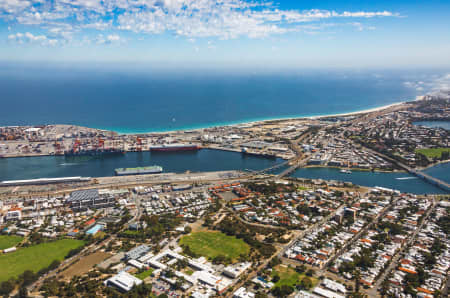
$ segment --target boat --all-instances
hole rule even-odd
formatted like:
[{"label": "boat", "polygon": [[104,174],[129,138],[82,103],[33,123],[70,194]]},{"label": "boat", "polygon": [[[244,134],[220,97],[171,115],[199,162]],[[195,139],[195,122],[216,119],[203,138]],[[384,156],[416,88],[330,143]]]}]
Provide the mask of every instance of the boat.
[{"label": "boat", "polygon": [[155,165],[153,166],[140,167],[132,168],[119,168],[115,169],[115,174],[116,176],[137,175],[151,174],[155,174],[163,172],[163,168],[160,166]]},{"label": "boat", "polygon": [[342,169],[341,168],[340,173],[351,174],[352,172],[350,170],[344,169]]},{"label": "boat", "polygon": [[68,150],[64,151],[64,156],[67,157],[80,157],[84,156],[91,157],[101,157],[126,154],[124,153],[126,152],[122,149],[84,149],[78,150],[70,149],[72,150]]},{"label": "boat", "polygon": [[198,145],[194,144],[179,144],[174,143],[170,144],[166,144],[150,146],[150,151],[159,151],[163,152],[170,151],[195,151],[200,149],[202,148]]}]

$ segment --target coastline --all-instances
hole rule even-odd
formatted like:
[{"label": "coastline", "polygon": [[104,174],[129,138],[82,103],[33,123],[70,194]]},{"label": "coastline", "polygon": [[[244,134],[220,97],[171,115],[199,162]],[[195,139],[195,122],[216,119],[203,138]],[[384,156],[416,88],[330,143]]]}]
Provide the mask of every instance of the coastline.
[{"label": "coastline", "polygon": [[120,135],[134,135],[157,134],[199,130],[227,126],[253,125],[258,124],[262,124],[265,122],[269,122],[276,121],[274,122],[300,120],[304,119],[307,120],[317,120],[325,118],[352,116],[369,113],[380,111],[405,104],[409,102],[421,100],[420,98],[409,101],[402,101],[389,104],[372,108],[348,112],[318,115],[304,115],[268,118],[241,120],[233,122],[220,123],[190,126],[192,127],[181,127],[177,129],[165,130],[166,129],[161,130],[135,131],[126,131],[115,128],[95,127],[90,128],[115,132]]}]

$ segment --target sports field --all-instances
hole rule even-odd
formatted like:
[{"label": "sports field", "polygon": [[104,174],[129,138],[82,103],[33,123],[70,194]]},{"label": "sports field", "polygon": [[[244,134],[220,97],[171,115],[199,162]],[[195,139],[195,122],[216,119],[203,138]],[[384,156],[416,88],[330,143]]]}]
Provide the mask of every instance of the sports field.
[{"label": "sports field", "polygon": [[1,250],[15,246],[23,240],[23,238],[19,236],[0,235],[0,250]]},{"label": "sports field", "polygon": [[449,152],[450,154],[450,148],[430,148],[428,149],[417,149],[416,152],[426,156],[426,157],[431,158],[441,158],[443,152]]},{"label": "sports field", "polygon": [[63,239],[55,241],[18,249],[17,251],[10,253],[0,255],[0,282],[7,280],[12,277],[16,277],[27,270],[31,270],[35,272],[47,267],[55,260],[63,260],[70,250],[83,246],[84,242],[80,240],[68,239]]},{"label": "sports field", "polygon": [[180,240],[180,245],[188,245],[191,250],[196,254],[207,257],[211,259],[219,255],[223,255],[234,260],[238,258],[242,254],[248,254],[250,249],[248,244],[245,243],[242,239],[238,239],[233,236],[228,236],[224,233],[212,231],[208,231],[206,232],[197,232],[184,236]]}]

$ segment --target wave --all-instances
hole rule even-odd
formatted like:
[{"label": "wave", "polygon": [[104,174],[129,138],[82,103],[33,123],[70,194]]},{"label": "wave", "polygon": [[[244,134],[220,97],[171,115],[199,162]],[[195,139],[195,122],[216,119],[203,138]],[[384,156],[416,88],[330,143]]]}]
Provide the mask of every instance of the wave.
[{"label": "wave", "polygon": [[68,166],[79,165],[79,163],[61,163],[60,166]]},{"label": "wave", "polygon": [[394,178],[397,180],[407,180],[414,179],[418,179],[418,177],[400,177],[398,178]]}]

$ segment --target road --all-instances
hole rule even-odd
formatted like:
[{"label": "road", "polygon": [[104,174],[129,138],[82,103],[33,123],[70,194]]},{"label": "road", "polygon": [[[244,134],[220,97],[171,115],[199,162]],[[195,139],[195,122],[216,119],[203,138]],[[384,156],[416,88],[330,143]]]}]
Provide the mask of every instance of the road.
[{"label": "road", "polygon": [[414,232],[408,240],[395,255],[387,268],[383,272],[376,282],[373,288],[367,291],[370,297],[374,297],[379,296],[378,292],[382,283],[396,266],[405,249],[411,245],[414,242],[417,235],[422,228],[424,224],[428,221],[428,217],[435,208],[436,202],[434,198],[433,205],[429,209],[426,214],[418,228]]},{"label": "road", "polygon": [[356,234],[348,241],[344,244],[342,248],[331,258],[330,259],[324,267],[325,268],[327,267],[337,259],[342,253],[346,251],[347,248],[357,240],[375,224],[379,221],[379,219],[383,217],[386,212],[392,208],[398,200],[398,197],[397,199],[387,206],[379,213],[377,215],[372,221],[365,226]]},{"label": "road", "polygon": [[335,215],[342,206],[341,206],[320,221],[311,226],[304,230],[300,231],[295,231],[296,235],[287,243],[279,247],[274,254],[263,262],[243,280],[235,284],[232,288],[231,292],[226,297],[232,297],[234,292],[239,288],[247,281],[253,279],[261,270],[265,268],[274,257],[278,257],[281,258],[284,254],[286,250],[291,246],[298,240],[304,237],[305,234],[310,232],[315,229],[320,225],[322,225],[332,217]]}]

